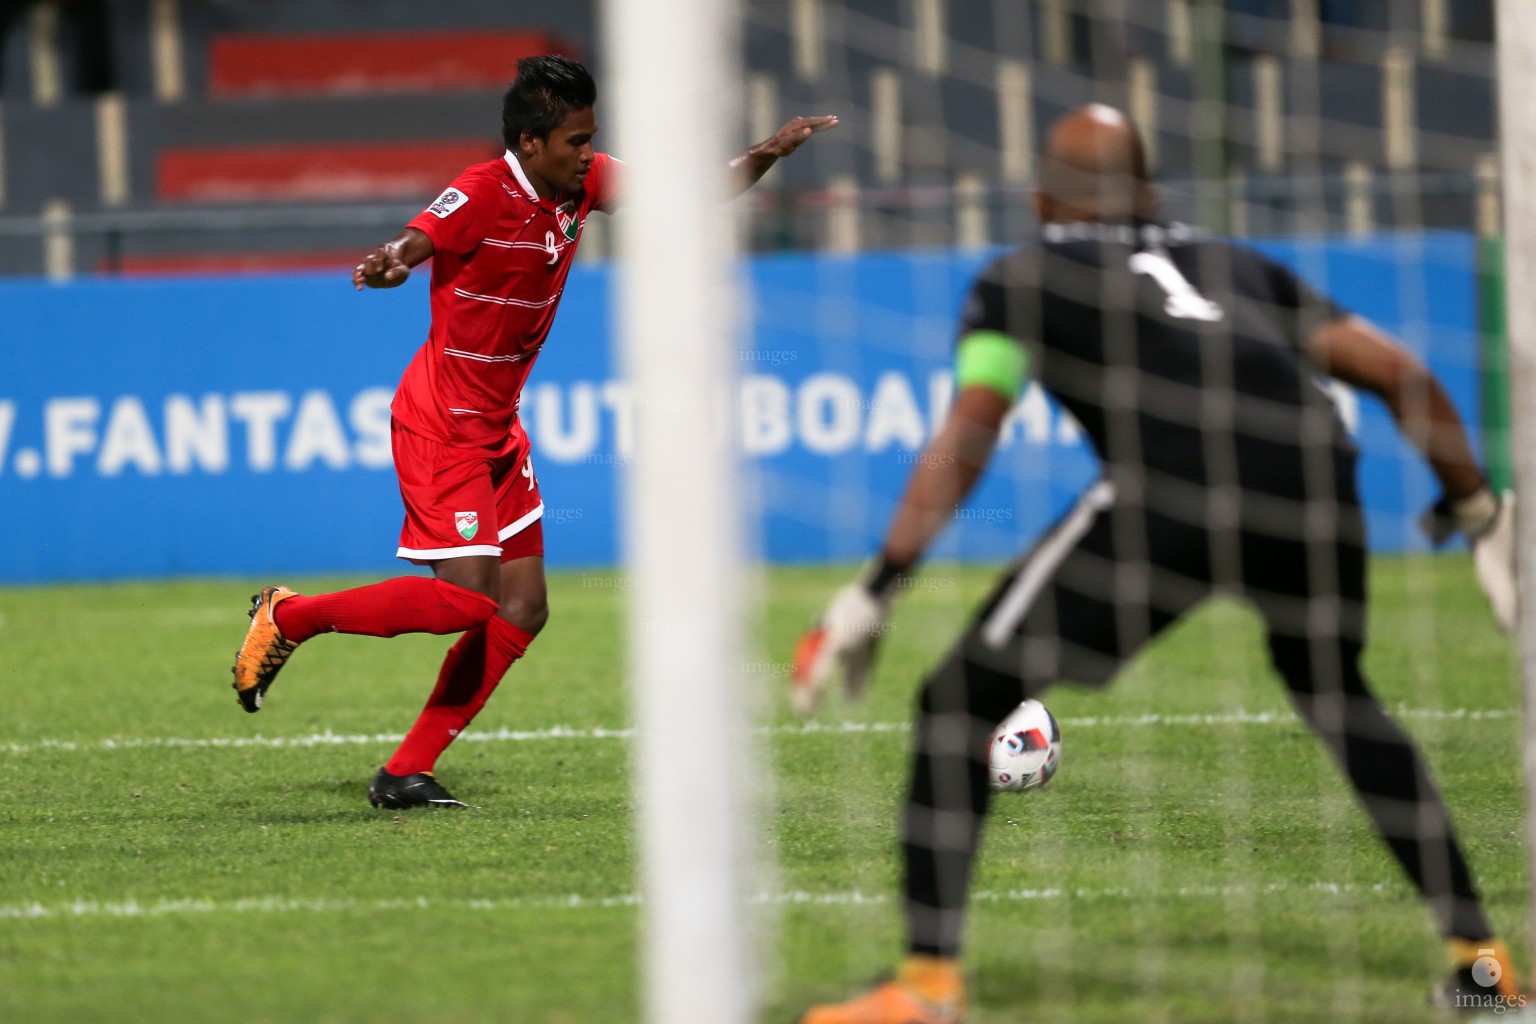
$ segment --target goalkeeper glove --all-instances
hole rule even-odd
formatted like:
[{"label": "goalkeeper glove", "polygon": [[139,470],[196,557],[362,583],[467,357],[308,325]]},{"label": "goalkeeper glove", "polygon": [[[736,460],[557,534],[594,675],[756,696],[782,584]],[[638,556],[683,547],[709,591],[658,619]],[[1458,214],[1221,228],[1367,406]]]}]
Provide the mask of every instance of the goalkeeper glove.
[{"label": "goalkeeper glove", "polygon": [[856,700],[864,692],[880,639],[889,628],[890,592],[900,573],[882,565],[868,582],[860,580],[838,589],[820,620],[800,638],[795,650],[790,701],[798,714],[808,717],[815,713],[826,690],[837,671],[841,668],[845,697]]},{"label": "goalkeeper glove", "polygon": [[1464,534],[1472,544],[1475,570],[1480,584],[1491,605],[1499,625],[1506,633],[1514,630],[1517,604],[1515,525],[1516,498],[1508,490],[1500,496],[1486,485],[1471,495],[1460,499],[1443,498],[1424,516],[1423,529],[1436,544],[1442,544],[1458,531]]}]

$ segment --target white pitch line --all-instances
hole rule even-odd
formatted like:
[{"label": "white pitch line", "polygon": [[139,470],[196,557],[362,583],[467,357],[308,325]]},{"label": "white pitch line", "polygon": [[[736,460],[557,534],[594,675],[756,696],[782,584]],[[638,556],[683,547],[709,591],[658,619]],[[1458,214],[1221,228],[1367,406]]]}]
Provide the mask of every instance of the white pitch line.
[{"label": "white pitch line", "polygon": [[[589,910],[639,907],[643,899],[635,893],[602,896],[572,895],[505,899],[435,899],[429,898],[374,900],[264,897],[222,901],[198,898],[146,901],[100,901],[80,900],[51,904],[29,902],[0,906],[0,920],[36,920],[92,918],[134,918],[261,913],[302,913],[325,914],[393,912],[421,910],[463,912],[509,912],[539,910]],[[1313,892],[1328,894],[1397,892],[1397,888],[1383,881],[1367,886],[1316,881],[1308,883],[1273,883],[1266,885],[1203,885],[1147,890],[1123,887],[984,890],[972,893],[972,902],[1002,904],[1060,900],[1123,900],[1218,899]],[[798,890],[754,895],[749,903],[768,906],[881,906],[894,902],[888,894],[853,891],[812,893]]]},{"label": "white pitch line", "polygon": [[[404,738],[402,733],[340,734],[328,731],[289,737],[269,736],[188,738],[166,737],[112,738],[82,741],[45,739],[26,744],[11,743],[0,745],[0,752],[23,754],[51,751],[110,751],[149,748],[299,748],[355,745],[396,744]],[[627,739],[633,737],[633,729],[579,729],[558,726],[542,730],[521,730],[501,729],[464,733],[457,742],[523,742],[566,739],[583,740]]]},{"label": "white pitch line", "polygon": [[[190,738],[168,737],[107,738],[96,740],[43,739],[27,743],[0,743],[0,753],[25,754],[48,752],[109,751],[151,748],[177,749],[282,748],[397,744],[403,737],[402,733],[340,734],[328,731],[294,736],[263,736]],[[1207,714],[1063,717],[1059,720],[1064,730],[1080,728],[1133,728],[1170,726],[1299,725],[1297,717],[1289,711],[1238,712]],[[458,742],[533,742],[557,740],[630,740],[635,735],[632,728],[581,728],[558,726],[537,730],[497,729],[465,732]],[[760,728],[758,734],[768,736],[846,736],[910,731],[909,722],[811,722]],[[1517,709],[1446,709],[1398,708],[1391,712],[1398,718],[1438,722],[1471,722],[1511,720],[1520,715]]]}]

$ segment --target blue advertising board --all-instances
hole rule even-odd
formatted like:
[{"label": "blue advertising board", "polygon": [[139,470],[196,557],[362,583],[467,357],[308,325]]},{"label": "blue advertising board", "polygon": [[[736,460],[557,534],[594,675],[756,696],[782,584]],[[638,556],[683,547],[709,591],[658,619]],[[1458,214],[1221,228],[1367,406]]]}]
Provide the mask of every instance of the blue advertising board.
[{"label": "blue advertising board", "polygon": [[[356,293],[344,274],[0,283],[0,582],[215,574],[393,571],[401,508],[390,463],[388,404],[400,372],[425,336],[428,314],[424,274],[393,291]],[[874,546],[908,474],[947,408],[953,320],[968,281],[989,254],[937,251],[840,257],[809,255],[762,257],[748,263],[752,335],[742,349],[738,415],[754,546],[763,558],[777,562],[860,559]],[[555,567],[613,565],[619,560],[618,480],[630,465],[632,393],[612,368],[609,268],[592,264],[572,270],[557,323],[521,404],[545,501],[548,560]],[[1400,333],[1439,375],[1471,425],[1478,419],[1474,242],[1463,234],[1432,234],[1263,244],[1347,306]],[[1094,477],[1094,461],[1070,421],[1033,387],[1019,400],[990,473],[942,541],[936,556],[995,561],[1016,553]],[[1363,450],[1362,484],[1377,550],[1400,550],[1420,544],[1411,523],[1435,492],[1433,481],[1377,404],[1342,392],[1343,408]]]}]

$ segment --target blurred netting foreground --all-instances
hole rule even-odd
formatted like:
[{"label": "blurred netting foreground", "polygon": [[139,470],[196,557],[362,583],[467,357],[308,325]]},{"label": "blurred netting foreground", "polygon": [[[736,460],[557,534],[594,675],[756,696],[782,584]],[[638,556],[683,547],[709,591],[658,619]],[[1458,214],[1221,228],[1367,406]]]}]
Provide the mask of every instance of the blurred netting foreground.
[{"label": "blurred netting foreground", "polygon": [[[846,130],[780,174],[747,223],[754,264],[754,347],[744,355],[743,416],[765,563],[798,553],[793,536],[848,570],[872,553],[947,401],[954,340],[967,279],[1004,247],[1040,237],[1031,198],[1047,128],[1063,112],[1095,100],[1125,109],[1142,128],[1166,220],[1251,242],[1318,290],[1397,335],[1448,387],[1493,482],[1509,484],[1491,15],[1484,4],[924,3],[836,3],[748,4],[745,25],[750,111],[761,132],[781,113],[838,111]],[[1158,639],[1105,694],[1060,687],[1044,697],[1065,729],[1063,770],[1045,793],[997,797],[977,864],[965,949],[981,1020],[1414,1020],[1445,967],[1436,929],[1317,737],[1303,726],[1278,679],[1253,604],[1214,601]],[[848,732],[822,753],[832,762],[810,779],[795,775],[803,753],[778,747],[777,804],[769,838],[783,888],[805,897],[782,914],[777,947],[789,978],[816,977],[815,997],[843,999],[900,952],[898,815],[907,777],[908,720],[917,686],[946,655],[986,588],[954,562],[1001,564],[1026,549],[1098,476],[1078,425],[1031,385],[1020,398],[984,482],[951,525],[928,567],[900,591],[871,702],[822,712]],[[1421,746],[1443,789],[1498,930],[1520,942],[1527,914],[1521,863],[1517,693],[1510,652],[1472,583],[1464,553],[1431,550],[1417,523],[1440,489],[1378,401],[1325,381],[1361,457],[1359,477],[1371,552],[1365,678]],[[1330,490],[1312,507],[1268,508],[1277,537],[1338,513]],[[1423,837],[1444,826],[1386,814],[1388,835]],[[809,471],[788,457],[801,445],[826,456]],[[1324,610],[1339,627],[1360,605]],[[783,665],[783,647],[762,652],[762,666]],[[1189,422],[1220,413],[1191,400]],[[1341,722],[1310,708],[1325,734]],[[1193,504],[1182,512],[1197,524],[1210,510]],[[1150,628],[1121,618],[1123,635]]]}]

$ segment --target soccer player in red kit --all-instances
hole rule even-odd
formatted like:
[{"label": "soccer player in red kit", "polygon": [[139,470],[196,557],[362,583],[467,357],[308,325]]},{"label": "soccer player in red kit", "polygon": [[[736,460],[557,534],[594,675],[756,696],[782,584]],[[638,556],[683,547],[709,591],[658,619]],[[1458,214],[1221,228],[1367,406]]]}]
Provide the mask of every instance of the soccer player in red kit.
[{"label": "soccer player in red kit", "polygon": [[[352,275],[356,288],[390,288],[405,282],[412,268],[431,257],[431,332],[402,377],[392,405],[392,448],[406,513],[397,556],[432,568],[433,576],[404,576],[333,594],[300,595],[283,586],[268,586],[252,599],[251,623],[233,669],[236,694],[246,711],[256,713],[279,670],[299,644],[326,631],[387,637],[416,632],[462,635],[448,652],[426,706],[400,746],[370,784],[369,799],[377,807],[463,807],[432,775],[437,759],[477,714],[510,666],[523,655],[547,619],[541,497],[517,408],[521,392],[551,326],[584,223],[591,212],[609,210],[621,188],[622,163],[594,150],[596,85],[583,65],[562,56],[523,58],[503,102],[503,157],[468,168],[394,239],[367,253]],[[770,138],[732,159],[729,169],[744,190],[814,133],[835,126],[836,117],[794,118]]]}]

